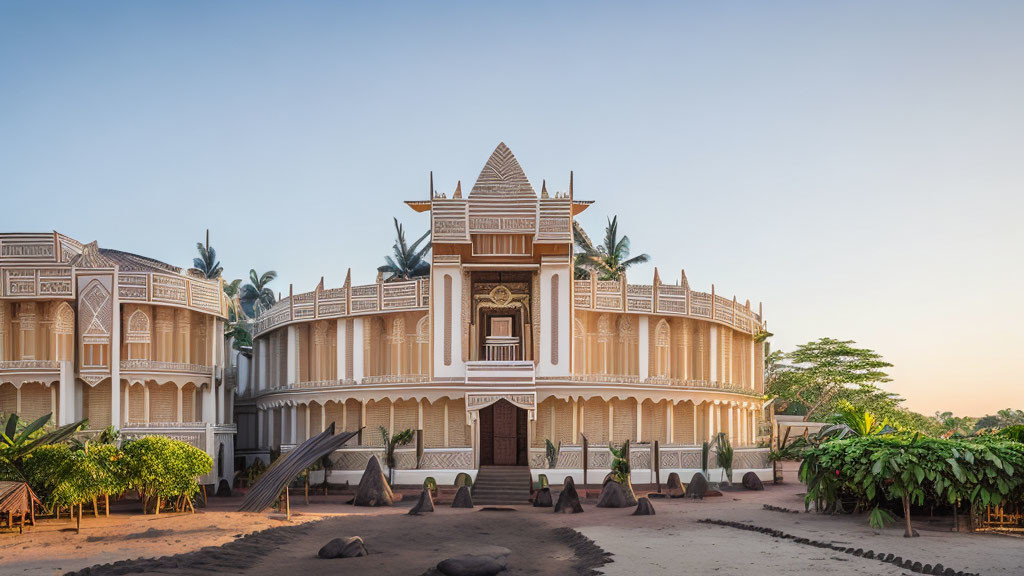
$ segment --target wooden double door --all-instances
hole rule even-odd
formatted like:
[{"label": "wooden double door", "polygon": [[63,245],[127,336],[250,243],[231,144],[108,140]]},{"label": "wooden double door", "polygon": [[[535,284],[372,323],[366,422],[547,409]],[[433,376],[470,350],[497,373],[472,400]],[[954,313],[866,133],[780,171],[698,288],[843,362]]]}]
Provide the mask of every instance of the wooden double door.
[{"label": "wooden double door", "polygon": [[528,465],[527,427],[528,423],[527,411],[504,400],[499,401],[479,411],[480,431],[480,465],[523,466]]}]

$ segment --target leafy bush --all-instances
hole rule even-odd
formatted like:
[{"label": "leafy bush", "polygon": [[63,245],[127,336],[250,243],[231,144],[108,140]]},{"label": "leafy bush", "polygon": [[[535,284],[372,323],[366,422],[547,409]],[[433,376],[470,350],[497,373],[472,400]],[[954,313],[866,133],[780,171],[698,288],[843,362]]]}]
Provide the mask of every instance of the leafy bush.
[{"label": "leafy bush", "polygon": [[160,436],[147,436],[125,443],[123,450],[127,461],[127,480],[129,485],[138,490],[145,504],[154,498],[167,499],[182,496],[191,498],[199,489],[198,478],[209,473],[212,468],[212,460],[204,451],[180,441]]},{"label": "leafy bush", "polygon": [[889,508],[894,501],[902,504],[907,536],[914,534],[910,525],[910,506],[967,504],[974,511],[1024,499],[1024,445],[1011,440],[990,436],[951,440],[904,435],[873,436],[832,440],[807,449],[800,470],[800,479],[807,484],[806,503],[816,502],[833,511],[842,510],[844,501],[854,503],[856,509],[872,509],[871,522],[876,526],[888,518],[881,510]]},{"label": "leafy bush", "polygon": [[724,470],[724,481],[726,485],[731,485],[733,466],[734,452],[727,435],[724,433],[719,433],[716,440],[716,446],[718,465]]},{"label": "leafy bush", "polygon": [[617,448],[611,443],[608,445],[613,457],[611,467],[611,472],[614,476],[616,481],[626,487],[630,482],[629,442],[627,439],[623,444],[621,448]]},{"label": "leafy bush", "polygon": [[546,457],[548,464],[548,468],[555,468],[557,464],[558,454],[558,448],[552,443],[550,439],[545,439],[546,446]]},{"label": "leafy bush", "polygon": [[48,509],[77,505],[105,496],[120,494],[128,488],[127,474],[124,456],[115,445],[85,445],[79,450],[67,444],[54,444],[40,447],[24,460],[27,480]]}]

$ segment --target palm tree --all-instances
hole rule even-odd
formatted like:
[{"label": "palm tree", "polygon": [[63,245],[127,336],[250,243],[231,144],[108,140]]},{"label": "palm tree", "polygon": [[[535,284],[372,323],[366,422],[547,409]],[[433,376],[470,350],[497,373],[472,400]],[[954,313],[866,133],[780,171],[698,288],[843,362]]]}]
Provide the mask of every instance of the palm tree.
[{"label": "palm tree", "polygon": [[224,293],[228,301],[228,320],[225,332],[225,337],[232,340],[232,347],[237,350],[243,346],[252,346],[251,334],[248,327],[250,320],[243,308],[240,298],[242,290],[242,279],[236,279],[224,285]]},{"label": "palm tree", "polygon": [[219,277],[223,271],[220,263],[217,259],[215,249],[209,245],[209,231],[207,231],[207,236],[205,245],[202,243],[195,244],[200,256],[193,259],[193,266],[201,272],[206,278],[211,279]]},{"label": "palm tree", "polygon": [[385,256],[386,264],[378,268],[378,273],[387,274],[386,281],[405,280],[429,275],[430,265],[425,259],[426,254],[430,251],[432,245],[429,241],[420,248],[420,244],[430,235],[429,229],[409,247],[406,242],[403,226],[395,218],[394,222],[397,235],[396,242],[393,247],[394,257]]},{"label": "palm tree", "polygon": [[388,467],[388,485],[393,484],[393,471],[397,464],[396,456],[395,452],[397,447],[408,444],[413,438],[413,432],[410,428],[391,435],[384,426],[379,426],[379,431],[382,437],[385,454],[385,462]]},{"label": "palm tree", "polygon": [[278,272],[271,270],[258,275],[255,269],[251,269],[248,283],[241,286],[241,291],[239,299],[243,313],[250,318],[255,317],[257,312],[268,309],[276,302],[273,290],[268,287],[269,283],[276,279]]},{"label": "palm tree", "polygon": [[573,237],[577,250],[574,256],[574,278],[580,280],[585,280],[590,278],[590,271],[588,267],[588,255],[596,252],[591,240],[582,227],[575,219],[572,223],[573,229]]},{"label": "palm tree", "polygon": [[651,257],[647,254],[643,254],[630,258],[630,242],[629,237],[624,235],[620,238],[617,229],[617,216],[608,220],[604,242],[596,248],[592,247],[588,250],[581,246],[584,251],[582,263],[598,275],[598,280],[618,280],[627,269],[633,265],[648,262]]}]

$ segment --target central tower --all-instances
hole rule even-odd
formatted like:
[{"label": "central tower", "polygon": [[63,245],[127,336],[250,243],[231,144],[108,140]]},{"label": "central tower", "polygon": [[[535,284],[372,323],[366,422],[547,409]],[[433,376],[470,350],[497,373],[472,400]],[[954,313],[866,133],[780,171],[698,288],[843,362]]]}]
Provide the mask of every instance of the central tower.
[{"label": "central tower", "polygon": [[[465,379],[467,415],[475,430],[476,446],[487,445],[488,450],[478,450],[477,460],[521,460],[526,450],[525,438],[515,444],[520,457],[504,453],[512,449],[479,434],[496,438],[515,437],[522,425],[515,422],[535,417],[536,377],[570,377],[571,363],[573,216],[590,204],[573,201],[571,174],[568,191],[549,194],[543,181],[539,197],[511,150],[501,142],[486,162],[468,196],[464,196],[460,181],[450,197],[431,189],[430,200],[407,202],[415,211],[431,211],[432,254],[430,312],[432,331],[432,375],[435,380]],[[496,430],[499,421],[484,418],[499,408],[508,412],[505,402],[518,408],[520,413],[511,412],[509,430]]]}]

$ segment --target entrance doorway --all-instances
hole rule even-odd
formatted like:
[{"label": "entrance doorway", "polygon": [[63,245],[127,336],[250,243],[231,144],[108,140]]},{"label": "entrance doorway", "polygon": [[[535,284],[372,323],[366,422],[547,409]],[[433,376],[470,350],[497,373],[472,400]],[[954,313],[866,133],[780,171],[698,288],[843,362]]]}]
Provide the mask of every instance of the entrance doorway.
[{"label": "entrance doorway", "polygon": [[528,412],[503,399],[495,403],[479,410],[480,434],[480,466],[488,465],[503,466],[528,466],[527,439]]}]

